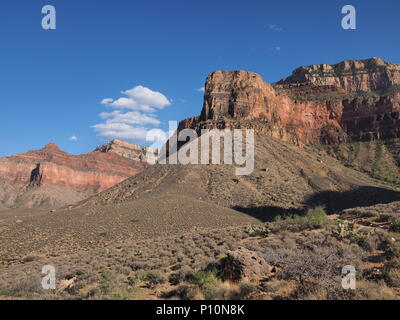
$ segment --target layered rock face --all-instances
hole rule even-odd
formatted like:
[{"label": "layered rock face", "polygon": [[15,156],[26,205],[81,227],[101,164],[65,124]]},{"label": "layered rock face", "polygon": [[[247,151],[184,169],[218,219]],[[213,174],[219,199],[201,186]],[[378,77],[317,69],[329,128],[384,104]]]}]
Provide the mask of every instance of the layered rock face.
[{"label": "layered rock face", "polygon": [[[46,197],[51,197],[52,189],[58,197],[63,197],[63,189],[67,199],[81,199],[108,188],[143,170],[148,164],[140,159],[124,157],[110,150],[97,151],[82,155],[72,155],[62,151],[54,144],[50,143],[42,149],[0,159],[0,177],[4,190],[11,190],[8,195],[3,194],[0,199],[4,206],[9,207],[18,206],[18,199],[25,199],[24,202],[39,203],[27,198],[26,193],[32,193],[31,188],[46,190]],[[45,203],[63,203],[63,199],[52,200],[42,199]],[[130,144],[132,149],[139,148]],[[128,149],[129,144],[123,144]],[[39,191],[35,191],[36,196]]]},{"label": "layered rock face", "polygon": [[323,64],[301,67],[295,70],[292,75],[278,82],[278,84],[309,83],[319,86],[329,85],[342,88],[349,92],[366,91],[377,91],[381,92],[393,86],[400,84],[400,65],[393,64],[385,62],[380,59],[375,57],[370,59],[358,61],[359,60],[352,60],[344,61],[335,65]]},{"label": "layered rock face", "polygon": [[[272,85],[264,81],[258,74],[244,71],[217,71],[208,76],[205,87],[205,99],[203,108],[200,116],[187,119],[180,123],[179,129],[190,128],[198,130],[204,128],[253,128],[262,133],[299,145],[310,143],[336,144],[348,141],[367,141],[376,139],[400,137],[400,94],[393,86],[400,82],[400,66],[386,63],[375,58],[363,61],[346,61],[334,66],[324,65],[299,68],[292,76]],[[319,76],[313,74],[312,70],[337,70],[340,66],[346,71],[353,70],[351,74],[340,76]],[[370,90],[391,90],[381,96]],[[364,89],[370,91],[359,95],[354,93]],[[364,74],[361,68],[369,68]]]},{"label": "layered rock face", "polygon": [[111,152],[119,155],[126,158],[143,163],[155,164],[158,154],[158,150],[153,148],[149,147],[140,146],[131,144],[120,140],[115,139],[111,141],[96,148],[95,151],[102,152]]}]

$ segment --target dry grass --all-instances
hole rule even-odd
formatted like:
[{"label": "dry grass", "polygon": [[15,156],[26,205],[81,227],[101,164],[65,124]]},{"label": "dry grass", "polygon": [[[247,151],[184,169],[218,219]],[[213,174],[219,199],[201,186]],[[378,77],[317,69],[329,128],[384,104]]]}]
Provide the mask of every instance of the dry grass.
[{"label": "dry grass", "polygon": [[[175,235],[123,241],[109,244],[105,247],[54,256],[26,255],[22,263],[14,263],[0,271],[0,298],[59,299],[158,299],[162,298],[181,299],[395,299],[400,289],[400,235],[396,232],[390,232],[386,226],[378,227],[365,226],[370,218],[347,214],[346,220],[335,218],[329,218],[318,209],[299,217],[293,216],[273,222],[209,229],[198,229],[194,232],[180,233]],[[252,282],[243,281],[236,284],[222,281],[220,277],[220,263],[229,250],[244,247],[255,252],[278,270],[271,278],[256,279]],[[41,269],[46,263],[56,266],[58,284],[67,283],[73,279],[71,285],[61,290],[45,291],[40,287]],[[349,291],[341,289],[341,268],[346,265],[354,265],[357,271],[357,290]]]}]

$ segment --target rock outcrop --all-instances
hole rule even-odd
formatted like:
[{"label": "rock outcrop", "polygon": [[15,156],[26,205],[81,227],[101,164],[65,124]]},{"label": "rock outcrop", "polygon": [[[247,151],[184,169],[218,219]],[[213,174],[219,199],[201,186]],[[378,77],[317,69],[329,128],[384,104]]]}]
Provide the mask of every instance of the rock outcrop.
[{"label": "rock outcrop", "polygon": [[376,139],[400,138],[400,94],[397,86],[400,82],[400,66],[383,62],[377,58],[361,61],[345,61],[334,66],[322,65],[298,68],[292,76],[272,85],[264,81],[258,74],[244,71],[217,71],[208,76],[205,87],[205,98],[203,108],[200,116],[187,119],[180,123],[179,129],[190,128],[198,130],[205,128],[253,128],[264,134],[299,145],[310,143],[333,145],[348,141],[368,141]]},{"label": "rock outcrop", "polygon": [[226,281],[238,282],[247,279],[247,280],[258,279],[270,275],[274,268],[267,263],[264,258],[261,257],[256,253],[244,248],[236,250],[227,252],[227,257],[223,260],[222,271],[222,278]]},{"label": "rock outcrop", "polygon": [[41,184],[43,176],[43,172],[41,168],[41,164],[39,162],[33,170],[32,170],[30,179],[29,184],[30,187],[35,186],[41,186]]},{"label": "rock outcrop", "polygon": [[96,148],[95,151],[102,152],[111,152],[119,155],[126,158],[143,163],[155,164],[158,154],[158,150],[154,148],[142,146],[135,145],[116,139],[111,141]]},{"label": "rock outcrop", "polygon": [[385,62],[380,58],[374,57],[374,58],[363,60],[349,60],[333,65],[323,64],[301,67],[293,71],[292,75],[278,82],[278,84],[309,83],[318,86],[322,86],[329,85],[342,88],[349,92],[357,92],[361,91],[368,92],[375,91],[382,92],[396,85],[400,85],[400,65],[393,64]]},{"label": "rock outcrop", "polygon": [[[4,207],[37,206],[44,202],[48,206],[67,204],[73,199],[80,200],[110,187],[138,173],[149,165],[138,156],[136,158],[128,153],[114,152],[114,148],[110,150],[97,151],[81,155],[72,155],[62,151],[54,143],[49,143],[43,149],[32,151],[22,154],[18,154],[0,159],[0,178],[2,182],[2,189],[9,194],[3,194],[0,199]],[[126,143],[118,142],[126,148],[141,150],[139,147]],[[58,199],[51,199],[52,194]],[[62,200],[64,194],[66,201]],[[31,199],[31,195],[37,199]],[[41,189],[33,191],[31,189]]]}]

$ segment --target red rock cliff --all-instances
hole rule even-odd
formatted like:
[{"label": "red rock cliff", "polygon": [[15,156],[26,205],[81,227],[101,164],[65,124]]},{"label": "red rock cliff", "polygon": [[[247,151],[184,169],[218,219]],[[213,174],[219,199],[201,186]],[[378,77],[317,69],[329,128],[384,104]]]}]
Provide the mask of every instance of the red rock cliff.
[{"label": "red rock cliff", "polygon": [[127,158],[119,155],[113,152],[103,152],[97,151],[82,155],[72,155],[62,151],[54,144],[50,143],[42,149],[0,159],[0,180],[18,189],[29,187],[46,187],[51,186],[64,187],[67,189],[76,191],[85,195],[90,195],[108,188],[136,174],[148,165],[144,162]]},{"label": "red rock cliff", "polygon": [[[351,76],[333,78],[309,76],[311,70],[319,70],[319,66],[306,67],[301,71],[295,71],[293,76],[272,85],[264,81],[258,74],[244,71],[217,71],[208,76],[205,87],[204,105],[200,116],[187,119],[181,122],[179,128],[231,128],[250,127],[269,135],[299,145],[307,143],[335,144],[350,140],[365,140],[400,137],[400,94],[395,86],[399,81],[400,66],[384,63],[379,58],[364,61],[346,61],[335,66],[323,65],[323,70],[334,70],[340,66],[347,70],[356,66],[360,74],[354,71]],[[379,71],[364,75],[360,70],[366,66],[370,67],[376,64]],[[369,91],[365,93],[358,93],[358,88],[368,90],[381,90],[380,93]]]}]

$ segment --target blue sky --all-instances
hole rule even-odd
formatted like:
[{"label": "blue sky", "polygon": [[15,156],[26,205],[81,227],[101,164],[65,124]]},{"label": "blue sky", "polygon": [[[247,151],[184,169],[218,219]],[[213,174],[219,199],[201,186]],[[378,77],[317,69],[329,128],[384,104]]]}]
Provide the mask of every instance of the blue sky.
[{"label": "blue sky", "polygon": [[[104,125],[109,120],[113,123],[129,118],[132,123],[124,124],[134,127],[156,127],[165,130],[169,120],[178,120],[199,114],[202,106],[202,93],[196,89],[203,87],[206,76],[211,72],[220,69],[235,70],[242,69],[257,72],[270,83],[288,75],[298,66],[320,63],[336,63],[346,59],[361,59],[378,56],[387,61],[400,63],[399,19],[400,3],[394,0],[368,1],[331,1],[201,0],[148,0],[144,1],[122,0],[2,0],[0,6],[0,87],[1,125],[0,156],[41,148],[48,142],[55,142],[64,150],[75,154],[86,153],[108,139],[104,134]],[[341,8],[348,3],[356,7],[357,13],[357,30],[342,30],[341,25]],[[57,30],[42,30],[42,7],[48,4],[55,6],[57,13]],[[119,98],[131,99],[129,109],[122,109]],[[150,94],[152,110],[144,110],[146,94]],[[92,126],[104,124],[97,131]],[[77,136],[77,141],[71,141],[70,136]]]}]

